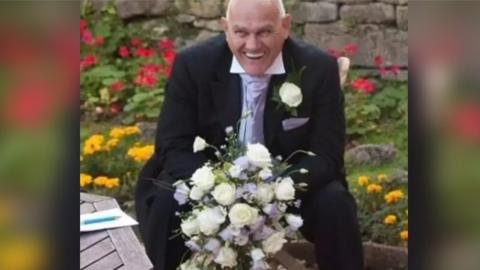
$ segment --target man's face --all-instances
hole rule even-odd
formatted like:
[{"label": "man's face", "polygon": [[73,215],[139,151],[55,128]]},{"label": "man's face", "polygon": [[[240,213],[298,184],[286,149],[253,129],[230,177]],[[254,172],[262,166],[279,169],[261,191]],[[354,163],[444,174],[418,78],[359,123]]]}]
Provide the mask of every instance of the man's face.
[{"label": "man's face", "polygon": [[287,15],[281,19],[278,8],[273,1],[235,1],[231,7],[228,20],[224,19],[222,20],[229,48],[238,60],[240,64],[248,74],[256,76],[261,75],[269,68],[277,56],[281,52],[285,39],[289,36],[290,22],[290,16]]}]

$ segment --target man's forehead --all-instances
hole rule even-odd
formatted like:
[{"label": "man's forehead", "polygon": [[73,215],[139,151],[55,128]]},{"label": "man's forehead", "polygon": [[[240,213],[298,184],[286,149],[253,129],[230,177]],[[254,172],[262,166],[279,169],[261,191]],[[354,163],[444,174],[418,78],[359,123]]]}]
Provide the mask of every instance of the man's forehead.
[{"label": "man's forehead", "polygon": [[253,31],[266,30],[270,30],[275,28],[275,27],[272,23],[254,24],[256,25],[249,24],[235,23],[232,25],[232,29],[235,30],[249,30]]}]

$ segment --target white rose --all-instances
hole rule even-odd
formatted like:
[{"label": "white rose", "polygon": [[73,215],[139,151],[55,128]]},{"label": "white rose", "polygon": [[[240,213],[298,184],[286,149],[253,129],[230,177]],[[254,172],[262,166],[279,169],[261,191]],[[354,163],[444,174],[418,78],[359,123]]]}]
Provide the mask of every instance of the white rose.
[{"label": "white rose", "polygon": [[190,199],[197,201],[201,200],[205,193],[203,190],[196,186],[193,186],[191,190],[190,191],[190,196],[189,194]]},{"label": "white rose", "polygon": [[217,255],[214,260],[217,264],[219,264],[223,267],[235,267],[237,264],[237,254],[234,250],[229,247],[223,246],[225,247],[220,248],[220,249]]},{"label": "white rose", "polygon": [[180,270],[199,270],[201,269],[197,267],[193,261],[189,260],[180,265]]},{"label": "white rose", "polygon": [[197,217],[197,221],[199,226],[199,230],[204,234],[207,235],[211,235],[217,232],[220,226],[225,220],[225,214],[223,210],[219,207],[215,207],[213,208],[207,208],[201,211],[200,212]]},{"label": "white rose", "polygon": [[262,241],[262,248],[265,253],[270,254],[274,254],[281,250],[283,246],[284,243],[287,242],[284,238],[284,232],[276,232],[270,236],[266,239]]},{"label": "white rose", "polygon": [[208,191],[212,188],[214,184],[215,176],[213,173],[212,168],[211,168],[207,165],[204,166],[196,170],[192,176],[191,179],[194,185],[198,187],[204,191]]},{"label": "white rose", "polygon": [[295,199],[295,191],[294,184],[293,180],[289,177],[283,179],[278,183],[276,184],[275,193],[277,199],[280,200],[291,200]]},{"label": "white rose", "polygon": [[258,215],[258,210],[252,207],[251,208],[248,204],[240,203],[236,203],[230,210],[228,215],[232,224],[239,226],[249,225],[254,224],[256,220]]},{"label": "white rose", "polygon": [[290,227],[294,230],[298,230],[303,224],[303,219],[299,216],[291,214],[287,214],[285,217],[286,220]]},{"label": "white rose", "polygon": [[290,107],[296,107],[301,104],[302,100],[302,94],[300,88],[296,85],[292,83],[286,82],[284,83],[283,83],[279,90],[279,94],[282,102],[289,106]]},{"label": "white rose", "polygon": [[271,202],[271,201],[273,198],[273,191],[270,185],[262,183],[259,183],[257,186],[256,198],[261,202],[265,204]]},{"label": "white rose", "polygon": [[181,229],[184,234],[190,237],[193,235],[197,234],[199,233],[199,229],[197,220],[194,218],[188,218],[190,219],[183,220],[181,224]]},{"label": "white rose", "polygon": [[272,176],[272,172],[271,170],[267,168],[263,168],[259,173],[259,177],[263,179],[264,180],[265,180]]},{"label": "white rose", "polygon": [[250,255],[253,261],[258,261],[264,258],[265,256],[265,255],[261,249],[257,248],[251,250]]},{"label": "white rose", "polygon": [[193,148],[193,152],[195,153],[204,150],[208,145],[204,139],[198,136],[196,136],[194,141]]},{"label": "white rose", "polygon": [[224,205],[226,206],[232,204],[235,200],[236,196],[236,189],[234,184],[224,183],[220,183],[222,184],[217,185],[211,193],[214,198],[219,204]]},{"label": "white rose", "polygon": [[228,171],[231,177],[236,178],[238,178],[242,172],[242,168],[240,166],[234,165],[230,167]]},{"label": "white rose", "polygon": [[259,143],[255,143],[257,144],[248,144],[247,146],[247,150],[246,155],[248,159],[249,162],[255,166],[263,168],[271,167],[272,166],[270,153],[269,152],[267,148],[263,145]]}]

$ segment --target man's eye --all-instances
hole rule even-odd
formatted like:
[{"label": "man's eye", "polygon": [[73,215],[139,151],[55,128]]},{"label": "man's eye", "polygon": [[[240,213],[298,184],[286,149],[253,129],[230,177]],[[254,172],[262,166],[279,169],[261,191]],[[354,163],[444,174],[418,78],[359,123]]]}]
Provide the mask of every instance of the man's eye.
[{"label": "man's eye", "polygon": [[247,35],[248,34],[244,31],[237,30],[236,32],[235,30],[235,34],[239,36],[243,36],[242,37]]},{"label": "man's eye", "polygon": [[267,37],[271,35],[272,33],[271,31],[267,30],[259,32],[259,36],[262,37]]}]

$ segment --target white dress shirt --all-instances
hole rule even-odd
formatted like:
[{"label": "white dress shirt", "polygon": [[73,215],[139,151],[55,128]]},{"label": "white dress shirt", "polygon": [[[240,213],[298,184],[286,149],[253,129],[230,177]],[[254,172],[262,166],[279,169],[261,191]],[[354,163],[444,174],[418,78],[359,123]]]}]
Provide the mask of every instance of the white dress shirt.
[{"label": "white dress shirt", "polygon": [[242,82],[242,116],[246,116],[241,120],[238,135],[239,140],[243,145],[247,145],[249,143],[260,143],[264,144],[263,119],[268,87],[270,81],[271,75],[278,74],[284,74],[285,72],[282,55],[280,52],[270,67],[266,71],[264,76],[254,76],[248,75],[238,61],[235,56],[233,56],[230,73],[239,74]]}]

